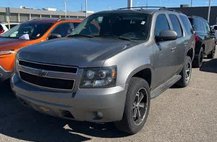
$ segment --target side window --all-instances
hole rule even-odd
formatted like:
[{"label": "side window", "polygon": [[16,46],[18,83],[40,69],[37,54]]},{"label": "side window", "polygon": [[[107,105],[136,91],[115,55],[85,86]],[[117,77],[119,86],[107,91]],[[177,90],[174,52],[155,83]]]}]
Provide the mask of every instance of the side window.
[{"label": "side window", "polygon": [[176,15],[172,14],[169,15],[172,25],[174,31],[176,31],[178,37],[182,37],[183,33],[182,32],[182,28],[180,23],[179,20]]},{"label": "side window", "polygon": [[206,22],[204,22],[205,26],[206,33],[210,33],[210,27],[208,23]]},{"label": "side window", "polygon": [[155,31],[155,36],[159,36],[159,35],[161,31],[170,30],[169,24],[167,18],[165,14],[162,14],[158,15],[158,16],[156,20]]},{"label": "side window", "polygon": [[181,15],[180,18],[185,28],[186,32],[186,33],[190,35],[190,34],[194,34],[192,32],[192,27],[190,22],[188,18],[186,17],[188,16],[185,16]]},{"label": "side window", "polygon": [[8,29],[9,29],[9,25],[5,25]]},{"label": "side window", "polygon": [[11,28],[15,27],[17,24],[11,24],[10,27]]},{"label": "side window", "polygon": [[203,20],[201,20],[197,18],[196,18],[194,19],[193,20],[194,30],[198,32],[204,33],[205,31],[205,27],[202,21]]},{"label": "side window", "polygon": [[71,23],[65,23],[58,25],[52,32],[52,34],[58,34],[62,36],[60,37],[65,37],[70,34],[71,34],[74,29],[74,25]]},{"label": "side window", "polygon": [[[95,18],[89,21],[88,21],[87,25],[85,22],[86,26],[84,30],[83,28],[80,32],[80,34],[91,35],[100,35],[101,29],[101,27],[105,24],[101,23],[104,21],[105,22],[103,19],[105,18],[103,17],[99,17]],[[84,26],[79,26],[82,27]],[[107,28],[108,30],[108,27]]]},{"label": "side window", "polygon": [[74,28],[75,28],[80,24],[78,23],[72,23],[74,24]]}]

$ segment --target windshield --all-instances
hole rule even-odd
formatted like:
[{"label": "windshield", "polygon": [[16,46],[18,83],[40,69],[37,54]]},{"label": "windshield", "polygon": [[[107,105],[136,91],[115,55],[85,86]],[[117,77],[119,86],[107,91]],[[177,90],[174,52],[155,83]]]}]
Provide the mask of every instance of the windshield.
[{"label": "windshield", "polygon": [[10,30],[0,36],[3,37],[10,38],[14,38],[18,39],[24,35],[27,35],[28,34],[30,40],[37,39],[43,36],[48,29],[54,24],[52,23],[35,23],[31,22],[33,23],[24,23],[16,26],[10,29]]},{"label": "windshield", "polygon": [[134,40],[146,40],[149,33],[148,23],[148,16],[147,14],[133,13],[125,13],[119,14],[115,13],[111,13],[109,14],[96,14],[91,16],[82,22],[74,31],[72,35],[79,35],[95,37],[125,37]]}]

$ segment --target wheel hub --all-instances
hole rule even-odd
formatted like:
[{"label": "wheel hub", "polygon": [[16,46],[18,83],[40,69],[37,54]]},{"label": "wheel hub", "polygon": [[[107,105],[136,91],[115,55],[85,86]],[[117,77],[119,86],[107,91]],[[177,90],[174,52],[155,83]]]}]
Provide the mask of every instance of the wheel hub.
[{"label": "wheel hub", "polygon": [[132,115],[135,124],[138,125],[140,125],[143,121],[146,115],[147,107],[147,94],[145,89],[143,88],[144,89],[140,89],[136,94],[136,95],[133,105],[133,111],[132,109],[133,117]]},{"label": "wheel hub", "polygon": [[191,64],[189,63],[187,63],[186,68],[186,72],[185,70],[186,76],[186,81],[187,83],[190,79],[191,75]]}]

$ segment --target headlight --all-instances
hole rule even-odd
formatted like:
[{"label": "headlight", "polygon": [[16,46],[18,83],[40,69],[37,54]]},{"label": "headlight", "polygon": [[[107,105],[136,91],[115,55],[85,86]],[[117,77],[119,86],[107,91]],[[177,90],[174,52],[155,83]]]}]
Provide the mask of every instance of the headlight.
[{"label": "headlight", "polygon": [[14,66],[15,72],[18,72],[19,59],[19,54],[16,54],[15,67]]},{"label": "headlight", "polygon": [[104,67],[100,68],[85,68],[83,73],[82,78],[80,85],[80,88],[105,88],[112,87],[116,85],[116,81],[117,71],[116,67]]},{"label": "headlight", "polygon": [[0,55],[7,55],[15,53],[15,51],[11,50],[6,50],[4,51],[0,51]]}]

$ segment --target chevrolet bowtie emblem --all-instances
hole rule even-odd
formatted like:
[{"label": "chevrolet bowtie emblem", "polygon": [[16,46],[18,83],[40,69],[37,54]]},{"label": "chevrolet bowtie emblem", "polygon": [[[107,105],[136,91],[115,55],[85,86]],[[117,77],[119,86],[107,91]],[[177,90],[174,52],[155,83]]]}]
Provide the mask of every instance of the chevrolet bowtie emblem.
[{"label": "chevrolet bowtie emblem", "polygon": [[48,73],[48,72],[44,70],[40,70],[38,74],[40,77],[46,77]]}]

